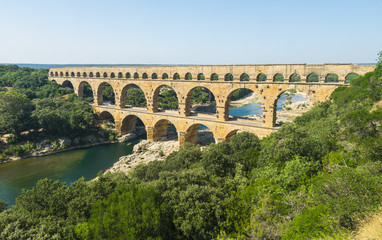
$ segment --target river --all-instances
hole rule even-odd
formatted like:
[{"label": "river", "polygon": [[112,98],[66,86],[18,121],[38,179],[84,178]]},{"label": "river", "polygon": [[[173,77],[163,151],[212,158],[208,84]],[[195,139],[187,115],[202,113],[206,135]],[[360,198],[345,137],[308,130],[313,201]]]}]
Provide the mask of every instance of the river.
[{"label": "river", "polygon": [[127,143],[118,143],[105,145],[101,145],[89,148],[74,150],[41,157],[28,158],[10,162],[5,164],[0,164],[0,199],[7,201],[9,205],[14,205],[16,196],[19,196],[23,188],[29,189],[33,187],[39,179],[48,178],[65,182],[69,184],[77,180],[83,176],[87,180],[95,178],[98,172],[109,168],[122,156],[132,153],[133,146],[140,140],[132,140],[128,146]]},{"label": "river", "polygon": [[[135,139],[128,145],[125,143],[120,143],[96,146],[91,148],[81,149],[64,152],[47,156],[23,159],[4,164],[0,164],[0,199],[7,201],[9,205],[13,205],[17,196],[21,193],[21,188],[29,189],[33,187],[39,179],[48,178],[62,181],[70,184],[83,176],[87,180],[95,178],[98,172],[106,169],[112,166],[121,156],[131,154],[134,145],[140,141]],[[262,109],[260,103],[253,103],[238,107],[230,107],[230,115],[238,117],[248,115],[262,114]],[[276,108],[280,111],[283,105],[286,101],[286,96],[282,94]],[[292,101],[300,100],[304,97],[300,95],[293,95]]]}]

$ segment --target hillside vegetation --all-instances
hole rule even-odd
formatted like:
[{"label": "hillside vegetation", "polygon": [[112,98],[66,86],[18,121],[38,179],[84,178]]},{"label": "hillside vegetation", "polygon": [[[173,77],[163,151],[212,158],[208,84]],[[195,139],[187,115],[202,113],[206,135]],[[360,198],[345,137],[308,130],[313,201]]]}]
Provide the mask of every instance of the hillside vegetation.
[{"label": "hillside vegetation", "polygon": [[210,239],[348,239],[357,230],[365,216],[380,209],[382,197],[382,142],[381,133],[382,110],[374,105],[382,98],[382,58],[374,71],[352,81],[350,87],[340,87],[334,91],[330,101],[319,104],[293,122],[285,124],[276,132],[261,141],[254,135],[247,133],[236,134],[229,143],[213,144],[202,150],[197,146],[186,144],[177,152],[172,153],[165,161],[159,161],[139,166],[128,176],[117,174],[100,175],[97,181],[86,182],[82,179],[70,185],[46,179],[40,180],[35,188],[24,191],[17,199],[17,204],[0,214],[0,239]]}]

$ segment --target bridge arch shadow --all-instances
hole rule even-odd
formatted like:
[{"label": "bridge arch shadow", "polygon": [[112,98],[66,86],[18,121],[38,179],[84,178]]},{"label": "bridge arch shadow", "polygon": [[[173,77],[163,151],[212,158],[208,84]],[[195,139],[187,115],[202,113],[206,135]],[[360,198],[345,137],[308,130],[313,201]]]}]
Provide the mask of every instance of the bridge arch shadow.
[{"label": "bridge arch shadow", "polygon": [[175,125],[168,120],[166,119],[161,119],[154,124],[153,131],[153,139],[154,141],[167,140],[177,140],[178,138],[177,129]]},{"label": "bridge arch shadow", "polygon": [[189,127],[188,128],[186,132],[184,141],[189,143],[198,144],[202,146],[205,146],[215,142],[215,140],[213,132],[205,125],[199,123],[195,123],[197,124],[194,124]]},{"label": "bridge arch shadow", "polygon": [[142,120],[142,119],[135,115],[127,115],[122,121],[121,123],[120,132],[123,135],[129,133],[134,133],[139,136],[145,136],[147,137],[146,129],[146,125]]}]

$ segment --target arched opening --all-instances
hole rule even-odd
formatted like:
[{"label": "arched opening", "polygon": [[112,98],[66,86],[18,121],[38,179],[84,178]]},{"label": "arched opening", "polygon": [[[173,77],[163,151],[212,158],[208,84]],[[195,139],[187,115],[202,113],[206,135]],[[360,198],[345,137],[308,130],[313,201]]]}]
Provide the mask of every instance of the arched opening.
[{"label": "arched opening", "polygon": [[307,78],[307,82],[319,82],[319,77],[316,73],[312,73],[310,74],[309,74]]},{"label": "arched opening", "polygon": [[265,82],[267,80],[267,76],[265,74],[261,73],[257,76],[257,81],[260,82]]},{"label": "arched opening", "polygon": [[91,78],[95,76],[94,75],[93,72],[90,72],[89,74],[89,78],[90,76]]},{"label": "arched opening", "polygon": [[90,103],[94,102],[93,90],[92,89],[89,83],[85,81],[84,81],[79,84],[79,93],[78,93],[80,97],[84,99],[86,101]]},{"label": "arched opening", "polygon": [[158,75],[155,73],[152,74],[152,79],[156,80],[157,78],[158,80]]},{"label": "arched opening", "polygon": [[261,126],[263,119],[263,108],[260,96],[256,93],[249,89],[245,88],[240,88],[235,90],[229,94],[225,104],[226,109],[229,113],[229,115],[238,119],[242,120],[246,120],[257,121]]},{"label": "arched opening", "polygon": [[186,80],[192,80],[192,74],[188,72],[187,74],[186,72],[185,79]]},{"label": "arched opening", "polygon": [[163,73],[162,76],[162,78],[163,80],[167,80],[169,78],[167,73]]},{"label": "arched opening", "polygon": [[179,80],[180,79],[180,75],[177,73],[176,72],[173,76],[173,80]]},{"label": "arched opening", "polygon": [[71,72],[71,77],[75,77],[75,73],[73,72]]},{"label": "arched opening", "polygon": [[178,98],[176,93],[173,88],[167,85],[161,85],[154,91],[153,100],[153,109],[154,111],[167,110],[178,110]]},{"label": "arched opening", "polygon": [[55,75],[57,78],[58,76],[58,72],[55,72],[54,76]]},{"label": "arched opening", "polygon": [[326,82],[338,82],[339,79],[337,74],[331,73],[330,73],[326,76],[325,81]]},{"label": "arched opening", "polygon": [[123,78],[123,73],[121,72],[118,73],[118,78]]},{"label": "arched opening", "polygon": [[142,79],[148,79],[148,74],[147,73],[143,73],[142,75]]},{"label": "arched opening", "polygon": [[345,83],[350,83],[352,80],[360,78],[360,75],[355,73],[352,73],[348,74],[345,78]]},{"label": "arched opening", "polygon": [[100,77],[100,73],[98,71],[96,74],[97,79],[98,78]]},{"label": "arched opening", "polygon": [[243,73],[242,75],[241,73],[240,80],[241,81],[249,81],[249,75],[245,73]]},{"label": "arched opening", "polygon": [[105,71],[103,74],[104,79],[105,78],[109,77],[108,76],[108,75]]},{"label": "arched opening", "polygon": [[273,81],[276,82],[283,82],[284,80],[284,76],[280,73],[278,73],[274,75]]},{"label": "arched opening", "polygon": [[54,75],[54,73],[52,72],[50,72],[50,76],[53,77]]},{"label": "arched opening", "polygon": [[230,141],[233,136],[240,132],[244,132],[242,131],[241,131],[237,129],[238,130],[234,130],[230,132],[229,132],[225,138],[225,141],[228,142]]},{"label": "arched opening", "polygon": [[104,82],[100,84],[98,88],[98,96],[102,96],[102,103],[98,103],[101,104],[115,104],[115,96],[114,91],[112,87],[109,83]]},{"label": "arched opening", "polygon": [[136,71],[136,73],[134,73],[134,79],[139,79],[139,75]]},{"label": "arched opening", "polygon": [[127,115],[123,120],[121,126],[121,134],[124,135],[128,133],[137,135],[138,136],[147,136],[145,125],[142,120],[138,117],[134,115]]},{"label": "arched opening", "polygon": [[79,72],[77,72],[77,77],[81,77],[81,73]]},{"label": "arched opening", "polygon": [[292,122],[296,117],[301,115],[305,112],[309,110],[313,105],[309,97],[306,93],[299,91],[295,89],[291,89],[286,91],[285,91],[279,95],[275,103],[275,108],[274,108],[276,120],[276,125],[280,126],[281,125],[286,122]]},{"label": "arched opening", "polygon": [[83,72],[83,77],[87,77],[87,73],[85,72]]},{"label": "arched opening", "polygon": [[203,73],[199,73],[197,77],[197,80],[205,80],[205,77]]},{"label": "arched opening", "polygon": [[110,78],[115,78],[115,73],[112,72],[110,75]]},{"label": "arched opening", "polygon": [[301,76],[299,74],[295,73],[291,75],[289,79],[289,82],[300,82],[301,80]]},{"label": "arched opening", "polygon": [[51,80],[52,83],[57,84],[56,80]]},{"label": "arched opening", "polygon": [[74,90],[73,84],[68,80],[66,80],[62,83],[62,87],[67,88],[69,88]]},{"label": "arched opening", "polygon": [[63,72],[60,72],[60,77],[63,77]]},{"label": "arched opening", "polygon": [[193,124],[193,125],[189,127],[185,135],[185,142],[193,143],[194,144],[198,144],[202,146],[210,145],[211,143],[215,143],[215,141],[213,133],[208,127],[202,124]]},{"label": "arched opening", "polygon": [[121,101],[120,105],[122,108],[127,106],[128,107],[147,107],[147,102],[144,93],[140,87],[134,84],[128,84],[122,89],[121,96]]},{"label": "arched opening", "polygon": [[218,81],[219,79],[218,75],[215,73],[213,73],[210,78],[211,81]]},{"label": "arched opening", "polygon": [[231,73],[227,73],[229,74],[226,74],[224,80],[227,81],[233,81],[233,75]]},{"label": "arched opening", "polygon": [[100,127],[104,129],[109,130],[115,131],[115,121],[113,116],[110,112],[106,111],[102,111],[99,115],[98,113],[98,119],[97,123]]},{"label": "arched opening", "polygon": [[131,77],[131,75],[128,71],[125,76],[127,78],[125,79],[130,79]]},{"label": "arched opening", "polygon": [[190,110],[190,112],[198,114],[198,113],[203,114],[212,114],[210,115],[216,114],[216,102],[214,94],[208,89],[203,87],[197,86],[199,87],[195,87],[189,91],[186,97],[186,111]]},{"label": "arched opening", "polygon": [[165,119],[162,119],[155,123],[153,130],[153,139],[154,141],[167,140],[177,140],[178,138],[177,130],[174,124],[172,124],[169,120]]}]

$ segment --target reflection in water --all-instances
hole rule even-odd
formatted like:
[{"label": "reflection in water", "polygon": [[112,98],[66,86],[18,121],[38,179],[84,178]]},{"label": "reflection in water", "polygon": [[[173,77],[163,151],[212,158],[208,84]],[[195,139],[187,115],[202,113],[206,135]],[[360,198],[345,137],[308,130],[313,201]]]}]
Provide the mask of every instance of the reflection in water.
[{"label": "reflection in water", "polygon": [[15,202],[15,198],[21,193],[21,189],[33,187],[39,179],[46,178],[63,181],[67,183],[71,183],[84,176],[86,181],[96,177],[97,173],[111,167],[121,156],[131,154],[133,146],[140,140],[133,140],[129,146],[127,143],[120,143],[98,146],[90,148],[70,151],[47,156],[23,159],[0,165],[0,199],[7,201],[12,206]]}]

